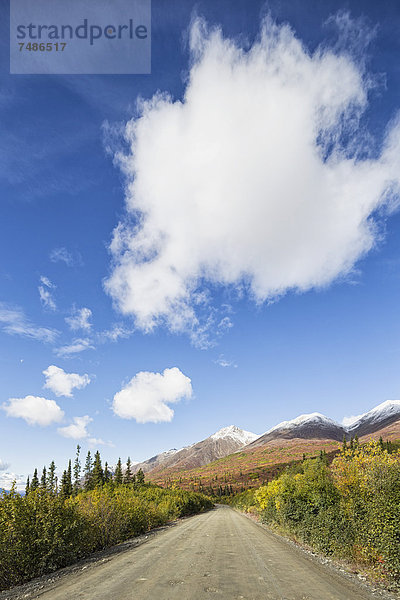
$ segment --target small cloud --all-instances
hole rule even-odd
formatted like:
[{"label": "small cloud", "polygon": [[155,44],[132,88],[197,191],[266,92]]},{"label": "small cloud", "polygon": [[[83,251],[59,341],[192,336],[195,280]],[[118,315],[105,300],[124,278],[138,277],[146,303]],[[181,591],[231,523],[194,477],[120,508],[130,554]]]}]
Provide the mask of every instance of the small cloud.
[{"label": "small cloud", "polygon": [[5,411],[8,417],[22,418],[30,425],[34,425],[47,426],[61,421],[64,417],[64,413],[54,400],[29,395],[23,398],[9,398],[8,403],[3,403],[1,408]]},{"label": "small cloud", "polygon": [[74,264],[74,260],[72,254],[64,247],[58,247],[60,248],[55,248],[50,252],[50,256],[49,257],[52,262],[64,262],[68,267],[72,267]]},{"label": "small cloud", "polygon": [[54,284],[45,276],[41,276],[40,279],[40,281],[42,284],[50,289],[56,288],[55,284]]},{"label": "small cloud", "polygon": [[19,307],[11,307],[3,303],[0,303],[0,325],[5,332],[11,335],[16,335],[33,339],[47,343],[53,343],[59,334],[57,330],[49,328],[37,326],[30,321]]},{"label": "small cloud", "polygon": [[50,291],[43,286],[39,286],[38,288],[40,299],[41,302],[43,307],[50,310],[55,311],[57,307]]},{"label": "small cloud", "polygon": [[237,364],[233,361],[227,359],[221,354],[214,362],[220,366],[223,367],[230,367],[237,368]]},{"label": "small cloud", "polygon": [[184,375],[177,367],[166,369],[162,373],[144,372],[137,373],[121,391],[115,394],[113,401],[113,410],[116,415],[125,419],[134,419],[139,423],[156,422],[168,422],[172,420],[174,412],[167,404],[179,402],[182,398],[190,398],[193,392],[190,378]]},{"label": "small cloud", "polygon": [[118,339],[127,338],[134,333],[134,329],[128,328],[121,324],[114,324],[111,329],[101,332],[97,335],[101,341],[110,341],[114,342],[118,340]]},{"label": "small cloud", "polygon": [[92,325],[89,321],[92,315],[92,311],[88,308],[84,307],[80,309],[73,308],[73,315],[65,318],[66,323],[69,325],[70,329],[74,331],[82,329],[87,331],[91,329]]},{"label": "small cloud", "polygon": [[15,482],[17,489],[23,489],[25,484],[25,479],[23,475],[19,475],[12,472],[5,471],[5,472],[0,473],[0,488],[7,490],[10,490],[14,482]]},{"label": "small cloud", "polygon": [[87,443],[88,441],[89,446],[94,447],[101,446],[99,445],[110,447],[115,447],[115,445],[110,441],[105,441],[100,438],[96,438],[92,437],[93,438],[88,438]]},{"label": "small cloud", "polygon": [[11,466],[9,465],[11,464],[7,463],[1,459],[0,460],[0,471],[4,471],[8,469]]},{"label": "small cloud", "polygon": [[74,339],[72,343],[55,349],[56,354],[61,357],[69,357],[89,349],[95,349],[93,345],[91,345],[90,340],[86,339],[82,339],[78,338],[79,339]]},{"label": "small cloud", "polygon": [[342,420],[342,425],[345,427],[349,427],[359,419],[362,415],[358,415],[356,416],[352,416],[344,417]]},{"label": "small cloud", "polygon": [[88,424],[94,420],[87,415],[80,417],[73,417],[73,422],[69,425],[64,427],[58,428],[58,433],[64,437],[74,439],[81,439],[88,438],[89,434],[87,430]]},{"label": "small cloud", "polygon": [[81,389],[87,386],[91,380],[87,374],[81,375],[74,373],[67,373],[61,368],[51,364],[43,373],[46,378],[46,382],[43,388],[47,388],[53,391],[56,396],[61,396],[72,397],[72,391],[74,388]]}]

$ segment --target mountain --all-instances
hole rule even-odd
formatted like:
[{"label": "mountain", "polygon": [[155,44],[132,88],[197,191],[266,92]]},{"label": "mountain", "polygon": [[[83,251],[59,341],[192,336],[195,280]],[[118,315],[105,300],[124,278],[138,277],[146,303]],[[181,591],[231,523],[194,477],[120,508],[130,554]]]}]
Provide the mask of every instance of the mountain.
[{"label": "mountain", "polygon": [[254,441],[247,446],[247,448],[253,448],[265,445],[271,441],[279,439],[285,440],[297,438],[306,439],[323,439],[341,441],[343,440],[343,436],[347,433],[345,428],[329,418],[319,413],[314,413],[301,415],[292,420],[281,422]]},{"label": "mountain", "polygon": [[348,434],[352,436],[358,435],[360,437],[372,434],[400,420],[400,400],[387,400],[366,413],[360,416],[351,424],[347,428]]},{"label": "mountain", "polygon": [[145,473],[150,471],[160,466],[165,461],[173,456],[181,450],[175,449],[170,449],[170,450],[163,452],[148,459],[140,463],[136,463],[132,468],[132,472],[135,473],[140,469]]},{"label": "mountain", "polygon": [[135,472],[140,468],[146,472],[158,472],[173,468],[175,470],[199,467],[217,459],[224,457],[236,451],[257,438],[257,435],[232,425],[221,429],[204,440],[183,448],[179,450],[173,449],[155,456],[135,466]]},{"label": "mountain", "polygon": [[[363,442],[381,437],[385,440],[400,440],[400,401],[387,401],[353,420],[350,424],[342,425],[319,413],[302,415],[291,420],[280,423],[259,437],[253,435],[248,444],[236,449],[229,454],[206,463],[207,456],[204,452],[203,459],[197,464],[192,455],[197,447],[199,452],[216,438],[216,443],[220,443],[226,435],[229,439],[237,428],[225,428],[201,442],[176,453],[170,465],[152,470],[148,478],[161,485],[169,485],[173,483],[185,489],[199,489],[208,490],[213,489],[216,494],[221,487],[231,486],[236,491],[258,486],[277,476],[286,465],[310,457],[317,456],[323,450],[331,459],[342,445],[343,435],[348,439],[357,435]],[[244,442],[244,438],[239,435],[238,443]]]}]

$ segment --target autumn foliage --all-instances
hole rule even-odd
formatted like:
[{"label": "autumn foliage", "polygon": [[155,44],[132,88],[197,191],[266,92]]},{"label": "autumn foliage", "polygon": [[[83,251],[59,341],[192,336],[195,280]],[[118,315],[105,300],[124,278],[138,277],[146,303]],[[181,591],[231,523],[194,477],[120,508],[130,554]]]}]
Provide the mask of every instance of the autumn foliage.
[{"label": "autumn foliage", "polygon": [[306,460],[286,470],[281,476],[264,486],[237,496],[230,502],[241,510],[255,510],[260,513],[262,521],[327,555],[348,559],[357,564],[361,564],[373,570],[375,575],[400,579],[400,454],[399,449],[391,453],[380,442],[371,442],[363,446],[356,444],[343,448],[330,465],[323,454],[319,458]]}]

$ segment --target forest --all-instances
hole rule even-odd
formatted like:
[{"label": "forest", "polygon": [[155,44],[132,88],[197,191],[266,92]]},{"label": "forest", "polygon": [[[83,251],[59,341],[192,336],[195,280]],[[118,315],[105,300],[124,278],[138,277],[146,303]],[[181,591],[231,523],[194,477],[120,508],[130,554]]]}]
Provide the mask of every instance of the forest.
[{"label": "forest", "polygon": [[36,468],[31,481],[27,481],[25,496],[18,492],[15,486],[8,492],[3,491],[0,497],[0,591],[70,564],[98,550],[111,546],[183,516],[194,514],[213,507],[213,502],[202,494],[175,489],[165,489],[146,482],[142,471],[132,475],[130,459],[123,468],[120,458],[112,473],[107,464],[103,468],[100,453],[96,452],[93,459],[88,452],[82,475],[80,460],[80,446],[74,464],[70,462],[58,482],[54,460],[43,470],[40,479]]}]

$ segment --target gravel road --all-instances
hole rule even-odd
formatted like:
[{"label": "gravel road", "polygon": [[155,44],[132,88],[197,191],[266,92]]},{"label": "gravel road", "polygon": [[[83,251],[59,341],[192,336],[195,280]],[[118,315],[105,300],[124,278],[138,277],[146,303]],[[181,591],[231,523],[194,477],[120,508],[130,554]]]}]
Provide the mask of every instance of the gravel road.
[{"label": "gravel road", "polygon": [[219,600],[371,600],[381,596],[365,589],[354,580],[325,566],[244,516],[227,507],[221,506],[215,510],[184,520],[174,527],[163,530],[139,546],[111,557],[108,561],[96,563],[85,570],[66,574],[50,586],[25,597],[47,600]]}]

